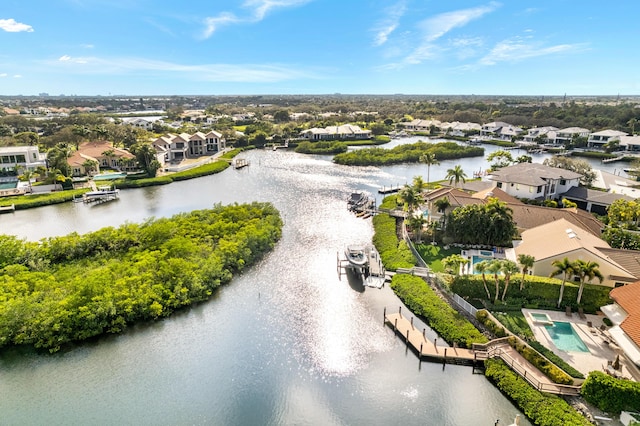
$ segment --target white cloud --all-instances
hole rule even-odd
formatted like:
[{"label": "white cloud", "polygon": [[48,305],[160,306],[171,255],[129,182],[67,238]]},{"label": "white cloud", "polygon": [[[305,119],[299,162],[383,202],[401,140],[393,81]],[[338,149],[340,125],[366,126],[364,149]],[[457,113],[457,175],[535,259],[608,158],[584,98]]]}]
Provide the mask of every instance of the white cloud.
[{"label": "white cloud", "polygon": [[584,51],[587,47],[583,44],[560,44],[552,46],[543,46],[538,43],[526,43],[522,37],[514,37],[514,38],[502,41],[495,45],[492,50],[479,61],[479,64],[486,66],[494,65],[500,62],[515,62],[527,59],[561,53]]},{"label": "white cloud", "polygon": [[398,28],[400,19],[406,11],[406,6],[405,1],[401,1],[393,6],[388,8],[384,11],[386,18],[378,23],[374,29],[376,33],[374,40],[374,46],[380,46],[387,42],[389,35]]},{"label": "white cloud", "polygon": [[17,22],[12,18],[9,19],[0,19],[0,29],[1,29],[7,32],[32,32],[35,30],[29,25]]},{"label": "white cloud", "polygon": [[22,75],[18,74],[16,74],[12,77],[15,78],[22,78]]},{"label": "white cloud", "polygon": [[80,47],[86,49],[93,49],[95,46],[92,44],[81,44]]},{"label": "white cloud", "polygon": [[255,23],[263,20],[272,9],[294,7],[303,5],[313,0],[246,0],[242,6],[249,14],[245,17],[239,17],[235,14],[231,12],[223,12],[214,17],[208,17],[204,19],[205,28],[202,34],[203,38],[209,38],[216,30],[225,25],[240,23]]},{"label": "white cloud", "polygon": [[8,74],[6,73],[0,73],[0,78],[4,78],[8,76]]},{"label": "white cloud", "polygon": [[[265,65],[253,64],[209,64],[187,65],[141,58],[101,58],[95,57],[73,58],[66,55],[55,61],[46,62],[50,70],[59,69],[67,73],[101,75],[146,74],[161,74],[165,73],[180,74],[182,78],[198,81],[263,83],[276,82],[301,78],[320,78],[318,74],[304,70],[297,70],[289,65],[269,64]],[[83,63],[83,67],[71,66],[78,63]]]}]

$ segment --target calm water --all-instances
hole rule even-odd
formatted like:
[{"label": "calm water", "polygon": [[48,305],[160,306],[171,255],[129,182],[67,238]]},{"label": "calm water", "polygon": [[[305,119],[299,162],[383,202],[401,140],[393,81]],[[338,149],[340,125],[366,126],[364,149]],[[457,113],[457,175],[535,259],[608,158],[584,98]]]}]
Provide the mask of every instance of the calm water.
[{"label": "calm water", "polygon": [[[424,165],[411,166],[350,168],[333,165],[328,157],[303,156],[284,151],[254,151],[242,155],[251,161],[251,167],[160,187],[122,191],[120,200],[102,205],[69,204],[22,211],[0,217],[0,232],[17,235],[31,240],[74,232],[82,233],[105,227],[222,204],[256,200],[273,202],[282,213],[285,223],[281,243],[259,264],[219,291],[211,300],[159,322],[137,326],[120,335],[106,337],[51,356],[13,351],[0,352],[0,425],[172,424],[258,425],[271,424],[322,425],[396,424],[417,425],[479,425],[510,424],[518,411],[490,382],[469,367],[420,362],[382,322],[383,308],[396,309],[400,303],[389,288],[365,290],[336,273],[336,254],[348,244],[369,242],[373,233],[370,220],[357,219],[346,211],[346,198],[353,189],[373,190],[424,173]],[[432,180],[444,175],[451,165],[431,167]]]}]

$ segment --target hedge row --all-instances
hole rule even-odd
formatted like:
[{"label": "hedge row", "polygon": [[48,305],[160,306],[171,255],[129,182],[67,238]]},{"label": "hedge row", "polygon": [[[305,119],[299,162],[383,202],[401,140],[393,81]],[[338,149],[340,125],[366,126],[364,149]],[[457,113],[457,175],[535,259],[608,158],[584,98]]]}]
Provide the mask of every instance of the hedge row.
[{"label": "hedge row", "polygon": [[415,259],[410,249],[405,241],[400,241],[397,236],[396,229],[396,219],[386,214],[376,214],[373,219],[374,231],[373,242],[377,250],[386,269],[393,272],[399,268],[410,268],[416,265]]},{"label": "hedge row", "polygon": [[485,343],[489,341],[470,322],[440,298],[424,279],[412,275],[396,274],[391,281],[391,287],[397,295],[413,313],[425,319],[428,325],[450,344],[456,343],[459,347],[470,348],[473,343]]},{"label": "hedge row", "polygon": [[[523,290],[519,289],[522,277],[521,276],[512,276],[507,293],[506,304],[519,308],[524,307],[534,309],[541,308],[556,309],[562,281],[558,279],[533,276],[527,276]],[[576,304],[578,285],[566,281],[562,306],[570,306],[576,310],[581,306],[587,313],[595,313],[600,307],[609,303],[609,296],[610,288],[596,285],[585,284],[581,305]],[[451,285],[452,291],[465,298],[478,299],[486,299],[481,275],[464,275],[455,277]],[[487,282],[492,290],[495,286],[493,276],[487,275]],[[500,289],[504,289],[504,280],[500,279]]]},{"label": "hedge row", "polygon": [[539,392],[516,374],[502,361],[498,359],[490,359],[485,361],[485,376],[495,383],[497,387],[515,403],[534,424],[544,426],[591,426],[590,422],[560,397]]},{"label": "hedge row", "polygon": [[511,336],[508,339],[510,345],[528,361],[552,381],[555,383],[569,385],[573,385],[573,380],[570,376],[548,360],[535,350],[517,340],[515,337]]},{"label": "hedge row", "polygon": [[602,372],[596,371],[592,371],[583,384],[581,392],[585,400],[606,412],[618,414],[622,411],[640,412],[640,383],[627,380],[614,378]]},{"label": "hedge row", "polygon": [[577,379],[584,379],[584,375],[580,372],[570,365],[560,357],[537,341],[532,341],[527,343],[554,364],[565,372],[570,376]]},{"label": "hedge row", "polygon": [[89,191],[89,189],[76,189],[72,190],[61,191],[46,193],[14,196],[2,198],[0,202],[0,206],[10,206],[14,204],[16,210],[21,210],[72,201],[74,199],[79,197],[84,193]]}]

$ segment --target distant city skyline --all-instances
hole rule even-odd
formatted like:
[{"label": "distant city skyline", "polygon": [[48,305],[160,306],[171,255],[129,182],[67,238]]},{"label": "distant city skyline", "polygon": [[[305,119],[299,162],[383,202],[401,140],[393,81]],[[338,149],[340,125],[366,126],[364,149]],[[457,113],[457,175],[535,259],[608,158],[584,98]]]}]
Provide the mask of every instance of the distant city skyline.
[{"label": "distant city skyline", "polygon": [[514,2],[480,1],[368,0],[364,2],[338,2],[334,0],[249,0],[232,2],[123,0],[70,0],[21,2],[8,0],[0,12],[0,96],[48,94],[52,96],[169,95],[344,94],[522,95],[583,96],[640,95],[639,57],[636,42],[640,35],[636,19],[640,11],[640,3],[557,0]]}]

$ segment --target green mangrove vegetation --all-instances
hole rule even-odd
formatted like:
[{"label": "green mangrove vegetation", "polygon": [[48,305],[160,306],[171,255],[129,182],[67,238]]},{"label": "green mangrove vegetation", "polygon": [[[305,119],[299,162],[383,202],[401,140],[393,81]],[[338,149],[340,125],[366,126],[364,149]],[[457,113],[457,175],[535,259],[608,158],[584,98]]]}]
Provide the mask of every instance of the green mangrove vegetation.
[{"label": "green mangrove vegetation", "polygon": [[323,141],[315,142],[303,141],[298,144],[294,151],[298,153],[309,154],[335,154],[347,152],[348,147],[347,144],[348,143],[336,141]]},{"label": "green mangrove vegetation", "polygon": [[379,148],[378,147],[362,149],[339,154],[334,157],[334,163],[345,165],[366,166],[378,166],[402,163],[419,163],[420,157],[428,153],[433,153],[438,161],[470,157],[484,156],[484,148],[478,147],[463,146],[453,142],[428,143],[419,141],[413,144],[400,145],[391,149]]},{"label": "green mangrove vegetation", "polygon": [[108,333],[117,333],[136,321],[152,320],[170,315],[175,310],[209,298],[217,287],[230,281],[234,275],[272,249],[281,236],[282,222],[279,213],[269,202],[220,206],[176,215],[170,218],[152,219],[140,224],[125,224],[118,228],[109,227],[84,235],[72,234],[44,239],[39,242],[27,242],[12,236],[0,235],[0,346],[24,345],[56,351],[64,344]]}]

